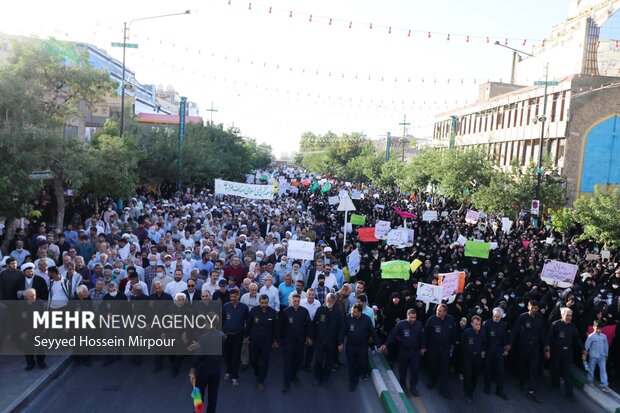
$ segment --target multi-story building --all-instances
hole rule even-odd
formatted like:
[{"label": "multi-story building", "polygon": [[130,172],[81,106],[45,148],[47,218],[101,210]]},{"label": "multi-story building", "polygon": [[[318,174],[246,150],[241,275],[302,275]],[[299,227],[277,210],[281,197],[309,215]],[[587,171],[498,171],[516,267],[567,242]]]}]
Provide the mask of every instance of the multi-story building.
[{"label": "multi-story building", "polygon": [[[537,161],[540,151],[540,137],[543,132],[543,155],[551,159],[566,181],[568,203],[572,203],[581,194],[593,193],[595,185],[609,190],[620,185],[620,92],[620,19],[620,1],[599,1],[573,0],[568,20],[554,28],[551,37],[532,51],[533,57],[513,57],[512,84],[490,82],[481,86],[479,98],[475,104],[438,114],[433,133],[434,145],[440,147],[452,146],[463,147],[484,146],[500,167],[507,168],[515,159],[522,167]],[[544,86],[524,86],[540,79],[541,68],[547,62],[549,76],[546,96]],[[546,97],[546,112],[542,113]],[[546,121],[541,131],[543,115]]]}]

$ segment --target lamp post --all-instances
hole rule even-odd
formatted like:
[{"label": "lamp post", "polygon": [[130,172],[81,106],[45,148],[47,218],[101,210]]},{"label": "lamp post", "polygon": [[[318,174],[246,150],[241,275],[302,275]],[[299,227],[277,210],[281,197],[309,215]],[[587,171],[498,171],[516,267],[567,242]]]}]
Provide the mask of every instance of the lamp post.
[{"label": "lamp post", "polygon": [[[538,120],[541,124],[541,129],[539,143],[539,149],[537,169],[536,199],[539,201],[539,216],[542,215],[542,204],[540,200],[540,196],[542,176],[543,171],[542,170],[543,148],[545,128],[548,97],[547,93],[548,91],[548,73],[549,63],[545,61],[545,74],[544,89],[543,108],[542,115],[538,117]],[[531,54],[502,44],[496,40],[495,45],[503,47],[513,51],[515,53],[524,55],[535,58],[538,58]],[[513,79],[514,77],[514,68],[513,70]]]},{"label": "lamp post", "polygon": [[120,126],[119,131],[122,138],[124,131],[124,112],[125,90],[125,73],[126,67],[125,63],[126,57],[126,46],[129,39],[129,29],[132,23],[138,21],[155,19],[169,17],[173,16],[190,14],[192,12],[190,10],[186,10],[186,11],[179,13],[160,15],[141,18],[137,18],[132,20],[128,22],[124,22],[122,50],[122,64],[121,97],[121,105]]}]

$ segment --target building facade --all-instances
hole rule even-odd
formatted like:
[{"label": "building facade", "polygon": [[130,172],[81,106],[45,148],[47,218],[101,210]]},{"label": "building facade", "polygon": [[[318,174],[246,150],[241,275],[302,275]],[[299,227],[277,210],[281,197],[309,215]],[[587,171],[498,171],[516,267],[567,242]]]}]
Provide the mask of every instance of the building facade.
[{"label": "building facade", "polygon": [[[500,168],[509,168],[513,161],[524,167],[538,160],[540,150],[540,137],[543,132],[543,157],[550,158],[566,183],[568,205],[581,195],[593,193],[595,185],[608,191],[620,185],[620,76],[620,47],[615,39],[620,39],[620,1],[573,1],[571,8],[572,15],[561,25],[554,27],[551,39],[545,40],[546,46],[534,50],[534,57],[515,61],[512,78],[517,84],[491,83],[481,85],[479,98],[475,104],[438,114],[433,133],[433,145],[439,147],[455,146],[461,148],[484,147]],[[540,79],[541,59],[549,64],[549,79],[546,97],[547,106],[544,112],[545,86],[522,86]],[[540,119],[545,117],[544,132]]]}]

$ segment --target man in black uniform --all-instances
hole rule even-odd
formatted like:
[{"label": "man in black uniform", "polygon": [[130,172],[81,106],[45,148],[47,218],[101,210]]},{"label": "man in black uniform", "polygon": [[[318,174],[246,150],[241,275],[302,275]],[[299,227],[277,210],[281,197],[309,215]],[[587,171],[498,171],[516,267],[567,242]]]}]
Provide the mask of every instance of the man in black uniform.
[{"label": "man in black uniform", "polygon": [[320,386],[326,386],[336,359],[338,343],[338,337],[342,323],[343,316],[339,309],[334,305],[336,301],[336,294],[332,293],[328,293],[326,297],[326,303],[317,309],[313,322],[313,330],[314,336],[313,340],[315,352],[315,363],[314,367],[315,375],[315,385]]},{"label": "man in black uniform", "polygon": [[191,367],[189,374],[189,378],[192,386],[199,387],[204,403],[205,389],[208,393],[206,409],[206,413],[215,413],[216,409],[221,372],[221,367],[223,358],[220,351],[221,347],[213,345],[217,342],[223,347],[224,335],[219,329],[220,318],[214,313],[208,313],[207,318],[213,322],[206,321],[205,325],[206,329],[198,341],[194,341],[188,348],[189,351],[194,351]]},{"label": "man in black uniform", "polygon": [[[399,342],[398,351],[398,361],[399,379],[401,386],[406,392],[418,397],[419,393],[417,389],[417,384],[419,376],[420,362],[420,356],[426,352],[426,348],[424,338],[424,328],[421,322],[417,321],[417,315],[415,309],[411,308],[407,310],[407,319],[399,321],[389,334],[387,339],[379,351],[383,352],[398,338]],[[408,370],[410,370],[410,383],[409,390],[407,390],[406,379]]]},{"label": "man in black uniform", "polygon": [[450,358],[453,352],[456,339],[456,327],[454,319],[451,315],[447,314],[447,305],[441,304],[437,306],[436,315],[430,317],[427,322],[424,332],[425,336],[426,345],[429,350],[428,355],[430,378],[427,388],[432,389],[437,385],[439,379],[440,394],[450,401],[453,398],[447,390],[449,363]]},{"label": "man in black uniform", "polygon": [[349,391],[354,392],[358,384],[360,376],[364,374],[368,369],[368,349],[369,339],[372,339],[373,344],[376,346],[380,345],[376,332],[369,317],[363,314],[363,308],[361,304],[355,304],[350,315],[345,317],[340,330],[338,351],[342,352],[344,348],[345,336],[347,340],[346,352],[347,364],[349,375]]},{"label": "man in black uniform", "polygon": [[490,394],[492,377],[496,384],[496,394],[506,401],[508,398],[503,389],[504,383],[504,358],[507,354],[506,350],[508,343],[508,332],[506,324],[502,319],[504,312],[501,307],[493,308],[492,319],[486,320],[483,325],[482,332],[484,336],[485,348],[484,375],[485,384],[484,389],[485,394]]},{"label": "man in black uniform", "polygon": [[264,383],[267,375],[271,350],[272,347],[277,347],[277,328],[278,314],[273,308],[269,307],[269,296],[263,293],[259,298],[259,306],[254,307],[250,310],[246,324],[244,341],[249,342],[249,354],[250,364],[254,372],[255,380],[259,391],[264,391]]},{"label": "man in black uniform", "polygon": [[519,350],[520,382],[521,389],[524,391],[526,382],[528,383],[527,392],[528,397],[536,402],[540,402],[535,394],[537,385],[541,351],[545,341],[543,321],[542,316],[538,311],[538,303],[535,299],[528,302],[528,312],[521,314],[517,319],[510,335],[509,351],[518,337]]},{"label": "man in black uniform", "polygon": [[583,356],[586,354],[581,341],[576,327],[572,322],[573,311],[567,307],[561,308],[561,319],[552,323],[547,335],[545,351],[545,357],[551,360],[551,366],[552,388],[559,388],[560,384],[560,375],[564,381],[566,398],[572,401],[576,400],[573,393],[573,380],[571,372],[573,353],[575,347],[581,351]]},{"label": "man in black uniform", "polygon": [[301,296],[295,293],[292,297],[292,306],[288,307],[281,312],[279,333],[280,337],[279,342],[283,348],[284,358],[283,368],[284,382],[283,393],[289,393],[291,383],[300,383],[297,374],[302,366],[304,351],[304,345],[311,345],[312,327],[308,309],[300,306]]},{"label": "man in black uniform", "polygon": [[470,405],[473,401],[473,394],[476,388],[478,375],[481,369],[483,358],[485,357],[484,348],[484,336],[481,332],[481,318],[475,314],[471,319],[471,327],[464,330],[461,339],[461,345],[463,353],[463,374],[464,378],[463,383],[464,393],[466,400]]},{"label": "man in black uniform", "polygon": [[239,301],[240,297],[239,290],[235,287],[229,291],[229,297],[230,301],[225,303],[222,308],[223,322],[223,330],[226,335],[224,346],[224,356],[226,367],[226,372],[224,380],[231,380],[232,386],[235,387],[239,385],[239,371],[241,356],[241,350],[243,343],[243,337],[245,326],[249,311],[248,306]]}]

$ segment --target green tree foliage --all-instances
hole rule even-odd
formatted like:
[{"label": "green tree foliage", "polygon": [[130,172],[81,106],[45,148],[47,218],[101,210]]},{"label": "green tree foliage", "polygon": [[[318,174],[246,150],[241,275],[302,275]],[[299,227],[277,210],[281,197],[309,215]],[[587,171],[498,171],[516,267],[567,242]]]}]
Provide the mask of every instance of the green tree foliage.
[{"label": "green tree foliage", "polygon": [[564,235],[570,233],[576,226],[575,218],[573,209],[565,207],[552,212],[552,218],[551,225],[554,230]]},{"label": "green tree foliage", "polygon": [[582,196],[574,202],[573,214],[576,220],[583,228],[583,233],[578,240],[592,240],[603,245],[609,249],[617,249],[620,245],[620,197],[617,190],[610,192],[604,192],[595,187],[595,193],[591,196]]}]

